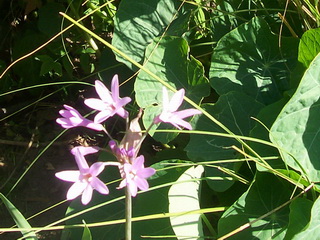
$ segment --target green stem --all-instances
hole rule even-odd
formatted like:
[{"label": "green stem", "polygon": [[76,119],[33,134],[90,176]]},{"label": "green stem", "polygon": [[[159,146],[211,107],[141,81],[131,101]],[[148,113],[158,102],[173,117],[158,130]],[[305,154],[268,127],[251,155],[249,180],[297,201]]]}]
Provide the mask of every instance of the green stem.
[{"label": "green stem", "polygon": [[126,190],[125,207],[125,220],[126,218],[125,227],[125,240],[131,240],[132,236],[132,199],[129,188],[127,187],[126,186]]}]

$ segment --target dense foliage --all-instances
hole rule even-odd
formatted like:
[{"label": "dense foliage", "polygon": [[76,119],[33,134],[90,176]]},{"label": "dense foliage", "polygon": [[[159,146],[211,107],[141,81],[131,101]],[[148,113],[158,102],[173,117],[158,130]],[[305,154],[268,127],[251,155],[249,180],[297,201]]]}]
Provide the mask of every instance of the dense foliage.
[{"label": "dense foliage", "polygon": [[[124,239],[125,199],[124,190],[112,191],[107,195],[100,195],[96,190],[89,204],[83,205],[80,198],[69,201],[65,215],[53,218],[48,211],[65,198],[66,187],[51,187],[59,181],[51,183],[49,188],[59,188],[56,199],[48,201],[44,211],[31,214],[13,197],[25,188],[27,179],[43,180],[35,172],[45,171],[44,166],[37,164],[48,154],[54,157],[56,144],[68,154],[68,146],[98,146],[102,149],[91,162],[107,162],[116,158],[110,150],[108,136],[84,128],[62,130],[56,121],[64,104],[75,107],[83,114],[92,119],[91,112],[83,104],[83,100],[94,97],[94,84],[97,79],[109,86],[115,73],[119,75],[121,96],[130,96],[132,101],[125,107],[131,120],[143,109],[140,127],[149,133],[139,152],[144,155],[146,165],[157,172],[148,179],[150,189],[140,192],[133,198],[132,239],[148,238],[166,239],[315,239],[320,237],[319,222],[320,163],[319,159],[320,131],[319,99],[320,93],[320,16],[318,1],[242,0],[192,0],[188,1],[166,0],[86,0],[21,0],[8,3],[0,2],[0,10],[3,17],[0,27],[0,120],[1,124],[0,155],[0,197],[3,203],[0,214],[13,219],[17,227],[11,228],[8,224],[0,225],[0,231],[10,239],[17,232],[28,240],[47,236],[43,232],[56,232],[47,239]],[[163,85],[168,89],[171,98],[177,90],[184,89],[185,97],[181,109],[195,108],[203,113],[188,118],[193,130],[179,129],[163,121],[154,122],[165,106]],[[115,114],[104,126],[113,139],[121,141],[128,122]],[[98,176],[111,189],[117,189],[121,178],[117,169],[109,169]],[[62,170],[65,165],[60,160],[48,174],[53,178],[57,169]],[[40,216],[47,220],[41,224],[33,220]]]}]

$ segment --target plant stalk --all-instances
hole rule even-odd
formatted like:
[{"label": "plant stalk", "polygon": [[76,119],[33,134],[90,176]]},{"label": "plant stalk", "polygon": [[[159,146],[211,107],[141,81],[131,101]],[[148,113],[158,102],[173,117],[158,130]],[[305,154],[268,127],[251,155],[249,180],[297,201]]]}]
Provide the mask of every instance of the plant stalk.
[{"label": "plant stalk", "polygon": [[126,219],[125,226],[125,240],[131,240],[132,238],[132,198],[129,189],[127,185],[125,192],[126,193],[125,204],[125,221]]}]

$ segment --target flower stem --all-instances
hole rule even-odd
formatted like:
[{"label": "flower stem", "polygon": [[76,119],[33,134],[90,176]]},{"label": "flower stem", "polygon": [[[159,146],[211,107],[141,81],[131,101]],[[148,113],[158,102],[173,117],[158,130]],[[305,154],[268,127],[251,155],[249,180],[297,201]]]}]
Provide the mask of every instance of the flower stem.
[{"label": "flower stem", "polygon": [[131,222],[132,214],[132,199],[129,188],[127,186],[125,191],[126,193],[125,204],[126,208],[125,211],[126,217],[125,215],[126,220],[125,227],[125,240],[131,240],[132,236],[132,220]]}]

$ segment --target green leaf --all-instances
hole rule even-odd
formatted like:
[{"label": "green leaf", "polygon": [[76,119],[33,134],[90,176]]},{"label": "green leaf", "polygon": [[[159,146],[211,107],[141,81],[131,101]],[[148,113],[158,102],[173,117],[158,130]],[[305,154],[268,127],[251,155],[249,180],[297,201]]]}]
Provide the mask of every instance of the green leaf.
[{"label": "green leaf", "polygon": [[236,14],[233,14],[238,10],[237,8],[239,5],[239,1],[231,0],[232,1],[225,0],[223,1],[219,1],[219,2],[216,7],[216,11],[211,12],[211,20],[212,32],[214,40],[217,41],[224,35],[230,32],[230,31],[238,26],[240,21]]},{"label": "green leaf", "polygon": [[[249,222],[253,221],[265,214],[270,212],[290,199],[292,192],[292,187],[288,182],[273,175],[273,174],[261,172],[257,172],[255,180],[250,187],[223,215],[219,221],[218,226],[219,236],[225,235]],[[232,236],[227,239],[258,239],[262,240],[267,239],[281,239],[285,236],[288,223],[289,207],[287,205],[281,209],[262,219],[261,219],[254,223],[249,227]]]},{"label": "green leaf", "polygon": [[[160,40],[156,40],[146,48],[146,55],[150,56],[144,66],[178,90],[184,88],[187,96],[195,102],[200,103],[203,97],[208,95],[210,90],[208,86],[208,81],[204,75],[204,70],[202,64],[197,60],[191,56],[189,57],[189,47],[187,43],[184,39],[176,37],[165,37]],[[144,126],[147,128],[151,125],[155,116],[161,112],[162,106],[162,84],[155,80],[149,78],[151,77],[142,70],[138,75],[134,87],[136,94],[136,101],[141,108],[145,108],[143,119]],[[149,133],[157,140],[166,143],[173,139],[176,136],[172,134],[158,134],[154,135],[153,132],[157,127],[156,125]],[[180,110],[191,107],[185,103],[178,109]],[[172,127],[168,124],[161,124],[161,128]],[[173,92],[169,91],[169,95],[172,96]]]},{"label": "green leaf", "polygon": [[313,203],[313,202],[305,198],[298,198],[291,203],[290,206],[289,223],[287,232],[284,239],[287,240],[293,239],[293,236],[298,233],[309,223],[311,214],[311,210]]},{"label": "green leaf", "polygon": [[[237,92],[231,92],[221,96],[215,104],[207,104],[201,105],[205,110],[230,129],[234,133],[239,135],[248,136],[250,131],[255,123],[250,117],[255,117],[263,106],[262,104],[257,102],[252,98],[244,94]],[[229,148],[233,145],[240,147],[238,142],[232,138],[228,138],[216,136],[193,134],[190,137],[190,141],[185,149],[189,158],[194,161],[209,161],[229,159],[233,159],[237,157],[237,152],[233,149]],[[196,127],[196,130],[201,130],[211,132],[226,133],[217,126],[203,114],[195,117],[193,122]],[[211,180],[207,182],[213,190],[220,191],[224,191],[232,185],[234,181],[213,181]],[[212,167],[206,167],[206,177],[227,177],[227,175]],[[217,166],[222,166],[233,170],[237,170],[240,164],[230,163],[225,163]]]},{"label": "green leaf", "polygon": [[[19,228],[32,228],[31,226],[18,209],[2,194],[0,192],[0,198],[5,205],[10,214],[15,222]],[[26,240],[37,240],[36,234],[33,231],[21,230],[22,235],[23,235]]]},{"label": "green leaf", "polygon": [[294,169],[298,170],[305,174],[309,180],[318,182],[320,179],[320,164],[319,159],[320,149],[319,151],[320,137],[319,133],[320,127],[319,103],[320,89],[320,57],[318,55],[304,74],[300,84],[292,97],[282,110],[272,127],[270,133],[270,138],[273,143],[279,146],[279,150],[284,162]]},{"label": "green leaf", "polygon": [[59,13],[59,12],[63,12],[65,11],[65,7],[61,4],[56,2],[50,2],[40,8],[39,10],[39,14],[38,27],[40,31],[50,37],[51,37],[59,32],[60,32],[62,24],[62,19]]},{"label": "green leaf", "polygon": [[[82,236],[82,238],[80,239],[85,240],[92,240],[92,238],[91,233],[89,228],[85,225]],[[86,224],[84,220],[83,222],[85,224]]]},{"label": "green leaf", "polygon": [[[256,118],[261,122],[256,122],[254,128],[250,132],[250,137],[251,137],[271,142],[270,141],[269,136],[269,130],[274,122],[278,116],[280,112],[289,99],[288,97],[284,97],[278,101],[264,107],[259,113]],[[265,145],[260,143],[254,142],[249,142],[250,147],[251,147],[262,157],[278,156],[279,154],[277,148]],[[277,169],[281,168],[285,168],[282,159],[276,159],[274,160],[268,160],[268,164],[274,168]],[[258,164],[256,164],[258,170],[263,171],[268,170]]]},{"label": "green leaf", "polygon": [[[294,236],[293,240],[308,239],[318,239],[318,238],[320,235],[320,227],[319,229],[320,223],[320,214],[319,216],[320,208],[320,197],[317,197],[319,198],[315,201],[311,210],[311,218],[309,223],[305,229],[301,232],[298,234]],[[303,221],[304,223],[306,219],[303,219]]]},{"label": "green leaf", "polygon": [[[204,170],[202,165],[196,167],[192,167],[185,171],[179,178],[174,185],[171,186],[168,194],[169,198],[169,213],[182,212],[196,210],[200,210],[199,194],[200,182],[199,178],[200,178]],[[170,217],[170,221],[173,229],[178,240],[179,239],[185,239],[190,236],[193,239],[200,239],[195,237],[196,236],[202,237],[203,235],[201,216],[200,214],[194,214],[192,215],[182,215],[174,217]]]},{"label": "green leaf", "polygon": [[236,91],[245,93],[262,103],[267,104],[274,102],[282,98],[283,92],[289,89],[289,79],[290,71],[295,65],[297,56],[298,40],[294,38],[281,38],[282,46],[279,50],[279,36],[272,34],[267,24],[263,19],[256,17],[249,22],[244,24],[233,30],[221,38],[213,52],[209,76],[212,87],[221,95],[231,91]]},{"label": "green leaf", "polygon": [[[156,1],[152,0],[139,1],[131,0],[122,0],[120,4],[114,20],[115,29],[112,41],[112,45],[119,49],[125,54],[133,59],[137,62],[142,62],[146,47],[156,37],[160,36],[166,28],[173,20],[180,2],[171,0],[160,0]],[[132,69],[134,68],[131,63],[119,56],[117,56],[117,60],[124,63]]]},{"label": "green leaf", "polygon": [[307,68],[308,68],[313,59],[317,56],[320,51],[320,30],[319,28],[317,29],[311,29],[305,32],[302,36],[299,45],[299,51],[298,60]]},{"label": "green leaf", "polygon": [[36,60],[40,60],[42,63],[40,71],[40,76],[44,76],[45,74],[49,73],[53,74],[54,73],[58,75],[58,76],[62,76],[62,67],[60,63],[53,60],[50,56],[46,55],[40,55],[36,57]]}]

